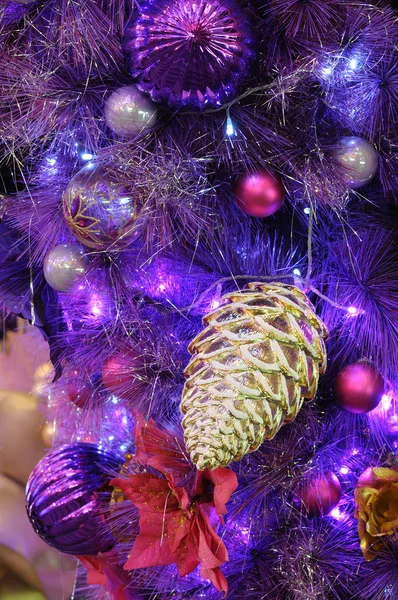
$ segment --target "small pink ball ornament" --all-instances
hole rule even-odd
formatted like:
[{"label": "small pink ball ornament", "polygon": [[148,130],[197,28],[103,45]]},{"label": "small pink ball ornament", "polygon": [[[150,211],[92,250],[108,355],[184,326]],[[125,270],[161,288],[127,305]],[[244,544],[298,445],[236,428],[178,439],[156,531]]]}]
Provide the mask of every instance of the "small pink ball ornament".
[{"label": "small pink ball ornament", "polygon": [[309,517],[323,516],[329,514],[338,504],[341,498],[342,491],[340,482],[336,475],[331,470],[316,476],[299,490],[298,497],[305,509]]},{"label": "small pink ball ornament", "polygon": [[380,402],[384,393],[384,382],[382,377],[378,371],[369,363],[364,361],[351,364],[344,367],[336,377],[334,389],[337,402],[341,407],[350,412],[357,414],[362,414],[367,413],[375,409]]},{"label": "small pink ball ornament", "polygon": [[285,189],[281,180],[277,175],[266,171],[260,171],[253,173],[247,173],[240,176],[235,184],[234,191],[237,203],[241,210],[246,214],[253,217],[263,218],[271,215],[281,208],[285,197]]}]

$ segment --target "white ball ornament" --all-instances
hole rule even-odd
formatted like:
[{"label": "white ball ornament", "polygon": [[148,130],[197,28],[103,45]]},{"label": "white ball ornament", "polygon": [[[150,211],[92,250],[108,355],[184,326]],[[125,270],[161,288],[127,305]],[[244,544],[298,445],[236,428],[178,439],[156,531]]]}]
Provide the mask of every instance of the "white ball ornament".
[{"label": "white ball ornament", "polygon": [[104,115],[107,126],[116,134],[123,137],[131,137],[135,135],[153,124],[156,118],[156,108],[152,101],[145,96],[137,89],[135,85],[128,85],[115,90],[107,99],[105,103]]},{"label": "white ball ornament", "polygon": [[352,189],[355,189],[367,184],[376,174],[378,167],[378,155],[373,146],[361,137],[351,136],[340,137],[339,143],[340,147],[333,152],[333,156],[336,162],[340,164],[344,169],[343,176],[348,187]]},{"label": "white ball ornament", "polygon": [[83,249],[79,244],[60,244],[47,253],[44,262],[43,268],[44,276],[48,284],[55,290],[66,292],[71,291],[73,287],[87,271],[88,261]]}]

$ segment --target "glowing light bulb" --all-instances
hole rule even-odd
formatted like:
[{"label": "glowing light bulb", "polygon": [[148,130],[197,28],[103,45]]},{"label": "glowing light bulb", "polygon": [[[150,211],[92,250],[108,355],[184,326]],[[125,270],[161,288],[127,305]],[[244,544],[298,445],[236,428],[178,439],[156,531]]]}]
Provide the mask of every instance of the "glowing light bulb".
[{"label": "glowing light bulb", "polygon": [[350,69],[353,70],[357,69],[358,65],[358,60],[356,58],[352,58],[349,63]]},{"label": "glowing light bulb", "polygon": [[226,123],[226,134],[227,136],[231,136],[236,135],[236,130],[233,122],[230,116],[227,116]]},{"label": "glowing light bulb", "polygon": [[83,152],[81,155],[81,159],[85,161],[89,161],[93,159],[94,157],[95,156],[88,152]]},{"label": "glowing light bulb", "polygon": [[94,294],[91,300],[90,307],[92,315],[96,317],[101,315],[102,313],[102,308],[103,308],[101,299],[97,296],[99,295]]},{"label": "glowing light bulb", "polygon": [[303,212],[308,215],[311,213],[311,209],[310,207],[306,207]]},{"label": "glowing light bulb", "polygon": [[389,394],[383,394],[380,404],[380,406],[383,410],[387,410],[391,407],[392,399],[392,395],[391,393]]},{"label": "glowing light bulb", "polygon": [[348,474],[349,470],[348,468],[344,466],[345,467],[341,467],[340,472],[340,473],[344,475]]},{"label": "glowing light bulb", "polygon": [[297,268],[296,268],[293,270],[293,274],[297,276],[301,276],[301,271]]},{"label": "glowing light bulb", "polygon": [[344,520],[347,516],[347,514],[343,512],[342,513],[338,507],[336,507],[329,513],[332,517],[338,520]]}]

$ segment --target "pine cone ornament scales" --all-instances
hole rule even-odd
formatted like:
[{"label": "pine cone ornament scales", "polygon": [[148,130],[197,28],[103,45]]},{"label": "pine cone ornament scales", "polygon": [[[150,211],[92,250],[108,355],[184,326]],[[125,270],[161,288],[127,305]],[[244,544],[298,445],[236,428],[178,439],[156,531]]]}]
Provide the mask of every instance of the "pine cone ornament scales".
[{"label": "pine cone ornament scales", "polygon": [[295,418],[305,399],[312,400],[316,393],[319,375],[326,369],[326,353],[324,340],[327,336],[326,327],[316,315],[310,302],[303,292],[294,286],[276,283],[268,284],[252,282],[244,290],[224,295],[222,306],[204,317],[205,329],[189,344],[189,350],[193,355],[185,371],[186,380],[181,406],[186,447],[199,470],[224,466],[257,449],[265,439],[272,439],[283,424]]}]

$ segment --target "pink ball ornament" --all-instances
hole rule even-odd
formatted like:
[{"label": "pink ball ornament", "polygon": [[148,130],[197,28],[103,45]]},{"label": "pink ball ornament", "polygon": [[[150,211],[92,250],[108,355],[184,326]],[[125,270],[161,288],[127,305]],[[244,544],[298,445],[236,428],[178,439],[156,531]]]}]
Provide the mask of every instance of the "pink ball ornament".
[{"label": "pink ball ornament", "polygon": [[341,370],[336,379],[334,388],[337,401],[341,407],[350,412],[358,414],[363,414],[371,411],[377,407],[381,400],[384,393],[384,382],[382,376],[373,366],[366,362],[359,362],[346,366]]},{"label": "pink ball ornament", "polygon": [[254,173],[246,173],[239,177],[235,184],[234,191],[238,205],[244,213],[250,216],[262,218],[267,217],[275,213],[282,206],[285,196],[285,189],[281,180],[277,175],[264,171]]},{"label": "pink ball ornament", "polygon": [[317,476],[301,488],[298,493],[298,497],[305,509],[309,517],[323,516],[329,514],[338,504],[341,498],[342,491],[340,482],[336,475],[331,470]]},{"label": "pink ball ornament", "polygon": [[85,376],[76,369],[74,369],[66,374],[66,391],[68,399],[78,408],[83,409],[88,407],[92,404],[95,391],[94,387],[88,376]]},{"label": "pink ball ornament", "polygon": [[124,353],[120,352],[116,353],[110,356],[104,364],[102,371],[102,380],[103,384],[108,391],[117,395],[123,396],[126,392],[131,391],[132,386],[139,380],[139,372],[143,366],[143,360],[132,349]]}]

